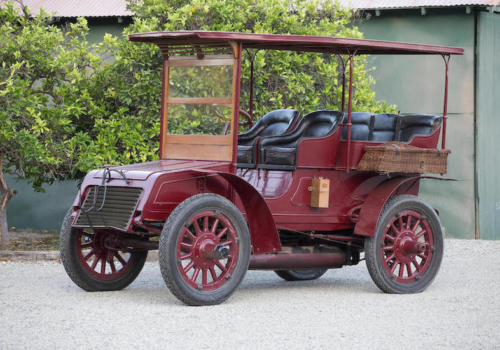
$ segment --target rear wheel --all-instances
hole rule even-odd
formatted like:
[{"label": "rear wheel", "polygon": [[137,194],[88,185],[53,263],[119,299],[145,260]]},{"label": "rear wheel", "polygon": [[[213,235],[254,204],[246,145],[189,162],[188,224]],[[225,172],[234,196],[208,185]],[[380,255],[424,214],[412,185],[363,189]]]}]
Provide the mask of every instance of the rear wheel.
[{"label": "rear wheel", "polygon": [[132,252],[111,248],[109,243],[118,233],[110,230],[96,230],[71,227],[71,211],[66,215],[61,229],[60,244],[61,260],[66,271],[75,284],[87,291],[109,291],[120,290],[126,287],[136,279],[145,264],[148,252],[144,251]]},{"label": "rear wheel", "polygon": [[434,209],[418,197],[406,195],[392,197],[386,204],[380,217],[376,232],[374,237],[370,237],[365,240],[365,254],[368,270],[373,280],[380,289],[387,293],[414,293],[423,291],[430,285],[436,276],[441,264],[443,252],[443,240],[442,231],[439,219]]},{"label": "rear wheel", "polygon": [[326,273],[328,269],[316,269],[312,270],[276,270],[275,273],[280,277],[288,281],[294,281],[313,280],[319,278]]},{"label": "rear wheel", "polygon": [[172,212],[164,226],[160,240],[159,249],[160,266],[162,275],[171,292],[180,300],[189,305],[211,305],[218,304],[226,300],[232,294],[242,281],[248,268],[250,255],[250,238],[246,222],[237,208],[225,198],[212,194],[201,194],[192,197],[179,204],[176,209]]}]

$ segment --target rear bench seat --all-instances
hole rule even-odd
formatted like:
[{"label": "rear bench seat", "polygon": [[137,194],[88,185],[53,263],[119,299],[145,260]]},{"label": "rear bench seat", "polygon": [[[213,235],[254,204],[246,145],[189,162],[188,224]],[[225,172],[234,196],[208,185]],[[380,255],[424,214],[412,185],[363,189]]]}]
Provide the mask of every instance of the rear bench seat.
[{"label": "rear bench seat", "polygon": [[[351,118],[351,140],[356,141],[363,141],[386,142],[392,141],[409,142],[414,135],[428,135],[434,131],[441,125],[442,117],[437,115],[422,114],[404,115],[398,115],[385,113],[376,115],[371,113],[361,112],[353,112]],[[341,140],[347,140],[347,126],[342,126]],[[343,123],[347,123],[347,114],[344,115]]]},{"label": "rear bench seat", "polygon": [[401,116],[400,129],[398,139],[398,141],[403,142],[409,142],[414,135],[428,135],[437,129],[441,125],[442,121],[442,117],[437,115],[423,114],[416,114],[412,115],[407,115]]}]

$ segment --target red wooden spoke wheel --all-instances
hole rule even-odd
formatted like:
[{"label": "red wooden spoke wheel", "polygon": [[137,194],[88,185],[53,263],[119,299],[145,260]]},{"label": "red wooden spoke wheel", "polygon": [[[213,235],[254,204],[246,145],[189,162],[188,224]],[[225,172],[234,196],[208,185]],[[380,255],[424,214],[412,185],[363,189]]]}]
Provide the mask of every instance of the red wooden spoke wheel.
[{"label": "red wooden spoke wheel", "polygon": [[177,246],[177,257],[180,262],[179,268],[182,276],[187,283],[193,287],[198,289],[207,291],[216,289],[228,281],[231,277],[234,271],[238,257],[238,252],[237,245],[239,241],[234,229],[229,220],[225,215],[214,210],[204,211],[192,217],[184,227],[178,239]]},{"label": "red wooden spoke wheel", "polygon": [[250,253],[250,242],[247,224],[239,211],[233,204],[223,197],[212,194],[202,194],[191,197],[179,205],[172,213],[164,226],[159,247],[160,267],[167,286],[178,299],[190,305],[210,305],[217,304],[227,299],[234,291],[241,282],[248,268]]},{"label": "red wooden spoke wheel", "polygon": [[144,266],[147,256],[147,251],[135,251],[127,252],[113,247],[112,240],[120,233],[112,231],[76,229],[71,227],[71,211],[69,211],[64,220],[61,230],[60,245],[61,259],[66,270],[71,279],[81,288],[88,291],[103,291],[120,290],[126,287],[135,280]]},{"label": "red wooden spoke wheel", "polygon": [[417,197],[405,195],[391,198],[386,204],[380,217],[375,236],[367,238],[365,242],[365,254],[368,269],[373,280],[381,290],[390,293],[411,293],[423,291],[434,279],[439,269],[441,263],[443,250],[443,242],[442,231],[438,216],[432,207]]},{"label": "red wooden spoke wheel", "polygon": [[90,229],[87,233],[82,229],[78,229],[76,238],[77,252],[80,262],[88,274],[100,280],[111,280],[116,279],[124,275],[134,264],[134,258],[131,253],[116,249],[110,247],[110,242],[113,238],[114,234],[109,232],[100,231],[92,232]]},{"label": "red wooden spoke wheel", "polygon": [[427,218],[420,213],[413,210],[404,210],[393,216],[390,220],[390,224],[386,226],[382,237],[381,254],[383,257],[383,263],[387,273],[397,282],[402,283],[411,283],[419,279],[427,270],[432,259],[434,248],[434,242],[431,228]]}]

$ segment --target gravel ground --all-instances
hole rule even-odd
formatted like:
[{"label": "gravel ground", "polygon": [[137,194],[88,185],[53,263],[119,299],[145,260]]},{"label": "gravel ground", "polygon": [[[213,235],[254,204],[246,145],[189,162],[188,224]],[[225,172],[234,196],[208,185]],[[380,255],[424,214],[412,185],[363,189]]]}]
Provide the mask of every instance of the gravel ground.
[{"label": "gravel ground", "polygon": [[123,349],[150,348],[174,349],[181,348],[291,348],[314,349],[322,348],[419,349],[437,348],[500,349],[500,241],[447,240],[443,265],[434,283],[423,293],[411,295],[390,295],[380,292],[371,280],[363,262],[356,266],[328,271],[320,280],[305,282],[284,282],[272,272],[249,271],[238,291],[224,304],[210,307],[187,307],[177,301],[164,285],[157,263],[147,263],[142,273],[132,285],[120,292],[87,293],[72,284],[61,264],[48,262],[28,263],[0,263],[0,349],[118,348]]}]

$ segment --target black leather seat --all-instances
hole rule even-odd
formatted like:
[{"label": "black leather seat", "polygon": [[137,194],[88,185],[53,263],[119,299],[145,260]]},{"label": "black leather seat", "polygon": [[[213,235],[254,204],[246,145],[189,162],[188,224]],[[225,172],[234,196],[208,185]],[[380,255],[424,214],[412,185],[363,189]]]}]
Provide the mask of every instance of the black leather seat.
[{"label": "black leather seat", "polygon": [[400,129],[398,137],[398,141],[403,142],[410,142],[412,137],[415,135],[428,135],[437,129],[441,125],[442,121],[442,117],[437,115],[422,114],[418,115],[416,114],[414,115],[407,115],[401,116],[401,122]]},{"label": "black leather seat", "polygon": [[238,135],[238,144],[237,161],[239,167],[254,167],[255,159],[254,155],[255,151],[255,144],[260,137],[280,135],[289,131],[294,127],[301,114],[296,110],[288,109],[280,109],[268,113],[261,118],[251,129],[244,133]]},{"label": "black leather seat", "polygon": [[311,113],[307,115],[301,120],[296,128],[291,132],[282,136],[266,137],[260,143],[260,149],[259,168],[268,169],[293,169],[296,164],[297,151],[299,142],[303,139],[312,138],[317,138],[329,135],[336,130],[343,117],[343,113],[339,111],[320,110]]},{"label": "black leather seat", "polygon": [[399,116],[394,114],[383,113],[385,114],[378,114],[374,116],[374,121],[373,125],[369,139],[371,141],[382,142],[395,141],[397,137],[400,126],[399,123]]},{"label": "black leather seat", "polygon": [[[374,114],[366,112],[351,112],[351,140],[356,141],[368,141],[372,128]],[[347,140],[347,133],[348,129],[346,125],[342,127],[341,138],[343,140]],[[348,120],[348,116],[346,112],[342,123],[346,124]]]}]

